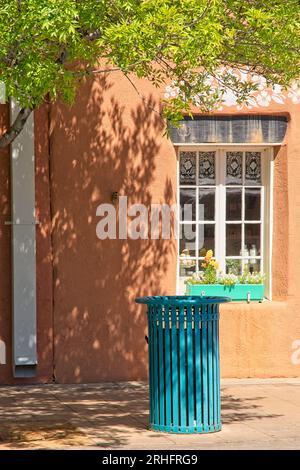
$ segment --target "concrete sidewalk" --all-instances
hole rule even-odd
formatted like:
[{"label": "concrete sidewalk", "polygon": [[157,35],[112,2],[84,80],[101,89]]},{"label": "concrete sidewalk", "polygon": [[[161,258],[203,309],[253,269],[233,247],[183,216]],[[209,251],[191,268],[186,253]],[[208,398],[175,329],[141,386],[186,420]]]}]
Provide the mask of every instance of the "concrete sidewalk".
[{"label": "concrete sidewalk", "polygon": [[222,380],[222,418],[223,428],[221,432],[207,435],[180,435],[155,433],[147,429],[148,417],[148,389],[146,384],[141,382],[76,385],[55,385],[12,387],[0,387],[0,449],[74,448],[97,449],[171,449],[300,449],[300,379],[250,380]]}]

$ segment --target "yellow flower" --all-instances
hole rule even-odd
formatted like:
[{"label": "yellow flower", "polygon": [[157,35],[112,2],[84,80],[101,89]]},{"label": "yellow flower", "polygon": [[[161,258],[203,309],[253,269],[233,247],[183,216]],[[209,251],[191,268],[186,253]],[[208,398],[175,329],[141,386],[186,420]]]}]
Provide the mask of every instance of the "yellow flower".
[{"label": "yellow flower", "polygon": [[213,254],[213,250],[208,250],[206,253],[205,259],[209,259],[212,258]]},{"label": "yellow flower", "polygon": [[219,265],[217,261],[212,259],[209,261],[209,265],[213,267],[213,268],[217,270],[219,267]]},{"label": "yellow flower", "polygon": [[203,262],[202,264],[201,262],[201,267],[206,268],[207,266],[205,262]]}]

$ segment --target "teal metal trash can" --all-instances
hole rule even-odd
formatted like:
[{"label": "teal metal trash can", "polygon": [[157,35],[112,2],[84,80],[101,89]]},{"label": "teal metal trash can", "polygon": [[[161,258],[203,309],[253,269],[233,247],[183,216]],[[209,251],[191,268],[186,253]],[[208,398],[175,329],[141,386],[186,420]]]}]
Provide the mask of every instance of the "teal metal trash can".
[{"label": "teal metal trash can", "polygon": [[150,429],[157,431],[180,433],[204,433],[215,432],[221,430],[220,405],[219,332],[219,304],[230,301],[228,297],[172,296],[137,297],[136,302],[148,305],[149,383],[150,413]]}]

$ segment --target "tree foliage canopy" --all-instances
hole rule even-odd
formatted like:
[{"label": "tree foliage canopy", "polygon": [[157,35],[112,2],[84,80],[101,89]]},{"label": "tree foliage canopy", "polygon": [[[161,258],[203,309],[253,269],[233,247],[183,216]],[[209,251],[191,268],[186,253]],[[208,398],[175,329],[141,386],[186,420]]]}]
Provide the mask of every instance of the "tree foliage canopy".
[{"label": "tree foliage canopy", "polygon": [[[53,101],[59,97],[68,102],[72,101],[79,83],[85,76],[100,73],[106,68],[111,71],[120,69],[130,81],[132,76],[145,77],[156,86],[172,82],[178,87],[179,94],[165,105],[165,116],[172,119],[180,118],[182,110],[188,110],[196,95],[199,107],[205,110],[210,109],[219,101],[225,88],[233,89],[240,100],[245,100],[255,85],[245,81],[239,81],[226,70],[230,67],[263,75],[270,84],[277,83],[286,86],[299,76],[300,28],[300,9],[299,0],[41,0],[0,0],[0,79],[5,83],[7,96],[15,98],[23,108],[31,110],[40,105],[48,95]],[[220,90],[212,92],[208,77],[214,77],[218,82]]]}]

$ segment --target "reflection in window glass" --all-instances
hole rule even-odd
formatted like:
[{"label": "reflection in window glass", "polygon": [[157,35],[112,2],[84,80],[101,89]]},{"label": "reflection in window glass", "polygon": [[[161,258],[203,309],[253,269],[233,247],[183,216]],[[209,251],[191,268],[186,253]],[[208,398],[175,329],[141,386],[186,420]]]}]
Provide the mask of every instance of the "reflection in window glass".
[{"label": "reflection in window glass", "polygon": [[258,257],[260,254],[260,231],[261,225],[259,224],[247,224],[246,222],[245,227],[245,244],[249,251],[249,255],[251,249],[256,251]]},{"label": "reflection in window glass", "polygon": [[206,252],[211,248],[214,252],[215,250],[215,225],[213,224],[200,224],[199,227],[199,256],[205,256]]},{"label": "reflection in window glass", "polygon": [[214,220],[215,216],[215,189],[209,189],[199,188],[199,219],[200,221],[209,220]]},{"label": "reflection in window glass", "polygon": [[261,203],[261,192],[260,188],[245,188],[245,220],[260,220],[261,215],[260,211]]},{"label": "reflection in window glass", "polygon": [[184,221],[192,221],[196,219],[196,189],[190,188],[183,188],[185,189],[180,189],[180,219]]},{"label": "reflection in window glass", "polygon": [[238,259],[226,259],[226,273],[231,274],[233,274],[237,276],[242,274],[242,261]]},{"label": "reflection in window glass", "polygon": [[241,236],[242,225],[240,224],[226,224],[226,256],[240,256],[241,252],[242,237]]},{"label": "reflection in window glass", "polygon": [[250,272],[251,273],[256,272],[260,272],[260,259],[256,259],[250,258],[247,264],[245,262],[245,270]]},{"label": "reflection in window glass", "polygon": [[238,188],[227,188],[226,191],[226,220],[230,221],[237,220],[241,220],[242,218],[242,189]]},{"label": "reflection in window glass", "polygon": [[196,271],[196,260],[191,258],[187,256],[182,255],[179,259],[179,265],[180,271],[179,275],[182,277],[192,276]]},{"label": "reflection in window glass", "polygon": [[180,225],[180,256],[195,256],[195,252],[196,248],[195,246],[196,240],[196,225],[194,224],[184,224]]}]

